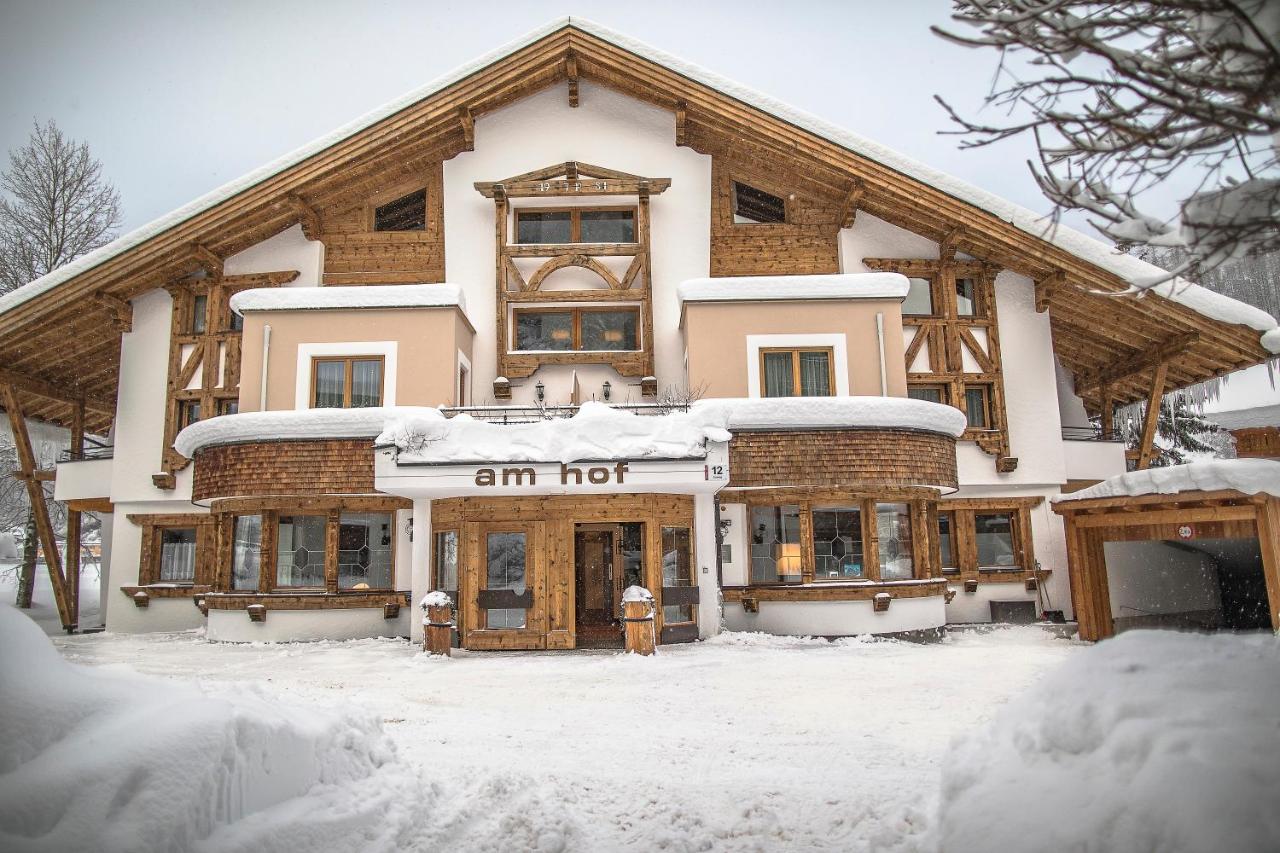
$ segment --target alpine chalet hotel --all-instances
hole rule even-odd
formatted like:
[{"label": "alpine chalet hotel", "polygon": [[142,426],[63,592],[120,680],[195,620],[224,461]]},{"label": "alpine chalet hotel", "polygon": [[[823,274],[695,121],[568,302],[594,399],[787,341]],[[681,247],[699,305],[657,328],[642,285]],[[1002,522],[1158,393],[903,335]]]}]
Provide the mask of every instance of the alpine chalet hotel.
[{"label": "alpine chalet hotel", "polygon": [[[468,649],[564,649],[620,645],[619,604],[623,588],[642,585],[655,596],[659,643],[687,642],[725,629],[813,635],[928,634],[954,623],[1031,620],[1084,607],[1070,581],[1067,539],[1051,498],[1126,471],[1126,446],[1112,437],[1115,408],[1267,360],[1280,346],[1274,318],[1193,285],[1163,286],[1143,299],[1108,296],[1156,274],[1153,267],[884,148],[577,17],[559,20],[0,299],[0,399],[21,441],[26,418],[69,428],[73,451],[56,469],[56,499],[67,501],[76,538],[81,511],[102,513],[105,627],[123,633],[206,628],[207,638],[234,642],[422,635],[417,600],[442,589],[457,603],[458,642]],[[75,625],[76,548],[50,568],[64,623]],[[1149,430],[1133,464],[1146,468],[1155,453]],[[47,479],[26,450],[27,482]]]}]

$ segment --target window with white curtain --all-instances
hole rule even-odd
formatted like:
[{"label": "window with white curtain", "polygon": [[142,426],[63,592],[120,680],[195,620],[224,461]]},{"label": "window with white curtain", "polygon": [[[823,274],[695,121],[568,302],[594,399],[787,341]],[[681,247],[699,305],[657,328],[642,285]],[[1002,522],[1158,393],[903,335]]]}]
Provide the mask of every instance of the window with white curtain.
[{"label": "window with white curtain", "polygon": [[195,572],[196,528],[161,528],[160,533],[160,555],[159,580],[163,583],[190,583],[194,582]]},{"label": "window with white curtain", "polygon": [[832,396],[834,392],[833,352],[830,348],[777,349],[760,349],[762,397],[814,396]]},{"label": "window with white curtain", "polygon": [[383,358],[379,356],[345,358],[314,358],[312,364],[312,408],[349,408],[374,407],[382,405],[383,395]]},{"label": "window with white curtain", "polygon": [[256,591],[259,586],[261,563],[262,518],[261,515],[245,515],[235,517],[233,537],[232,560],[232,586],[234,590]]}]

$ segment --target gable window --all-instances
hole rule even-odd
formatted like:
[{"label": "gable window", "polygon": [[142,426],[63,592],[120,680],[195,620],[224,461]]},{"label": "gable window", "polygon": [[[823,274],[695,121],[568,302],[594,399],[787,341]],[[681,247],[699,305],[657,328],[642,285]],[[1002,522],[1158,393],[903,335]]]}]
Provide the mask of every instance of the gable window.
[{"label": "gable window", "polygon": [[633,351],[638,349],[639,307],[611,308],[515,309],[515,351]]},{"label": "gable window", "polygon": [[370,357],[342,358],[315,358],[312,362],[312,408],[349,408],[374,407],[382,405],[383,381],[383,357]]},{"label": "gable window", "polygon": [[967,422],[968,427],[974,429],[989,429],[991,424],[990,409],[990,385],[967,385],[964,392]]},{"label": "gable window", "polygon": [[207,320],[208,296],[199,293],[192,298],[190,319],[189,326],[190,333],[195,334],[202,334],[206,331]]},{"label": "gable window", "polygon": [[920,277],[909,277],[909,291],[902,304],[902,314],[912,316],[931,316],[935,314],[933,295],[933,283],[931,279]]},{"label": "gable window", "polygon": [[374,209],[374,230],[382,232],[399,231],[421,231],[426,229],[426,188],[407,194]]},{"label": "gable window", "polygon": [[516,225],[516,244],[608,243],[634,243],[636,239],[636,211],[633,207],[609,208],[541,208],[523,209],[515,211]]},{"label": "gable window", "polygon": [[765,224],[786,222],[786,204],[783,198],[743,183],[734,181],[732,186],[733,192],[733,212],[735,224]]},{"label": "gable window", "polygon": [[907,391],[907,396],[912,399],[916,399],[941,404],[949,404],[949,393],[946,385],[938,384],[909,384]]},{"label": "gable window", "polygon": [[761,364],[761,396],[766,397],[814,396],[831,396],[835,385],[833,352],[832,348],[796,349],[762,349],[760,350]]}]

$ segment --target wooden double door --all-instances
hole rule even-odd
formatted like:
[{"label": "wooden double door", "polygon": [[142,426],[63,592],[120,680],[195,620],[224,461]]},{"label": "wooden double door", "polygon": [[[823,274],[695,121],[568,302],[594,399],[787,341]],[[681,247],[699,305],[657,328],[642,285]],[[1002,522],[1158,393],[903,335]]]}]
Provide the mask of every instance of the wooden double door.
[{"label": "wooden double door", "polygon": [[577,647],[618,647],[622,645],[621,603],[623,590],[629,585],[644,585],[644,567],[643,526],[639,523],[575,524],[574,530],[575,630]]}]

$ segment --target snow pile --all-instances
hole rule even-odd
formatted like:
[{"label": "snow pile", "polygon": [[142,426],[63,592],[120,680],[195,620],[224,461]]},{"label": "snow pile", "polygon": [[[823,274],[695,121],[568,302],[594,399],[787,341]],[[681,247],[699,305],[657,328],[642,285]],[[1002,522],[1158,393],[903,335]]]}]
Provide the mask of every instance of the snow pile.
[{"label": "snow pile", "polygon": [[240,413],[220,416],[196,422],[182,430],[175,439],[174,448],[189,459],[202,448],[214,445],[256,441],[355,438],[372,438],[380,434],[389,418],[411,418],[418,422],[427,419],[444,420],[438,409],[426,407],[371,407],[367,408],[331,408]]},{"label": "snow pile", "polygon": [[966,427],[965,415],[953,407],[927,401],[901,397],[852,396],[846,397],[760,398],[716,399],[697,401],[691,408],[692,414],[723,422],[725,427],[732,430],[823,428],[891,428],[920,430],[959,436]]},{"label": "snow pile", "polygon": [[455,307],[465,310],[464,294],[459,287],[448,284],[408,284],[400,285],[338,286],[282,288],[257,288],[238,292],[231,297],[230,308],[241,316],[246,311],[276,311],[314,309],[357,309]]},{"label": "snow pile", "polygon": [[428,593],[422,598],[419,605],[421,609],[425,610],[430,607],[453,607],[453,602],[446,592],[440,590],[436,590]]},{"label": "snow pile", "polygon": [[908,294],[909,283],[905,276],[895,273],[862,273],[857,274],[794,275],[706,278],[688,280],[678,286],[678,295],[681,302],[754,301],[765,300],[836,299],[902,299]]},{"label": "snow pile", "polygon": [[1280,497],[1280,462],[1262,459],[1218,459],[1130,472],[1112,477],[1086,489],[1054,498],[1054,502],[1090,499],[1199,491],[1233,490],[1250,495],[1262,493]]},{"label": "snow pile", "polygon": [[434,418],[417,413],[393,417],[376,440],[376,445],[397,447],[401,463],[456,464],[471,462],[570,462],[611,459],[682,459],[706,457],[706,441],[728,441],[731,435],[713,419],[690,412],[645,417],[597,402],[586,402],[572,418],[504,425],[481,421],[462,413],[446,420],[437,412]]},{"label": "snow pile", "polygon": [[117,668],[86,668],[66,663],[35,624],[9,606],[0,606],[0,823],[0,849],[15,851],[160,851],[201,849],[358,849],[395,826],[393,798],[412,795],[418,777],[397,764],[395,746],[371,717],[277,705],[243,689],[214,696],[195,686],[143,677]]},{"label": "snow pile", "polygon": [[1174,853],[1218,850],[1245,853],[1280,850],[1280,810],[1276,809],[1280,769],[1280,639],[1270,635],[1198,635],[1159,631],[1132,631],[1076,655],[1011,702],[979,733],[958,738],[943,766],[938,846],[950,853],[1002,850],[1037,851],[1160,851]]}]

